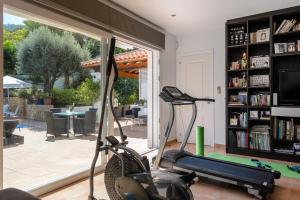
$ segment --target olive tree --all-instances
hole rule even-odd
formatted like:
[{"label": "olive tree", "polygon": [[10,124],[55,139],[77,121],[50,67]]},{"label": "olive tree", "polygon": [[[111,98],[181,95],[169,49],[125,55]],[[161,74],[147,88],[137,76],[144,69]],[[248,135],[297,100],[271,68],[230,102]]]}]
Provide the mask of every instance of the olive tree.
[{"label": "olive tree", "polygon": [[69,77],[78,70],[80,66],[80,62],[84,60],[89,58],[89,52],[85,49],[81,48],[75,40],[71,33],[66,32],[62,35],[57,34],[47,27],[42,26],[38,28],[33,30],[23,41],[19,43],[17,50],[18,72],[23,74],[27,74],[34,83],[43,83],[45,92],[50,92],[55,82],[59,77],[64,76],[66,79],[65,83],[65,87],[69,88]]}]

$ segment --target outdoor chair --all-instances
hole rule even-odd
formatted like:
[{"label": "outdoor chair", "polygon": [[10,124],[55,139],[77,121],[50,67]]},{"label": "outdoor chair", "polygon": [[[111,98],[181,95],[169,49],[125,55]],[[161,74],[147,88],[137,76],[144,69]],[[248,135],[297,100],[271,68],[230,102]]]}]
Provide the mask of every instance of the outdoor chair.
[{"label": "outdoor chair", "polygon": [[138,119],[138,112],[142,109],[138,107],[135,107],[131,109],[126,111],[125,112],[126,126],[128,121],[128,120],[132,120],[132,125],[134,125],[135,119]]},{"label": "outdoor chair", "polygon": [[56,137],[60,136],[63,134],[67,134],[68,137],[69,135],[69,131],[68,118],[61,118],[55,117],[53,113],[50,111],[45,111],[44,113],[44,117],[47,124],[47,127],[46,138],[48,134],[50,134]]},{"label": "outdoor chair", "polygon": [[8,138],[12,137],[14,131],[19,123],[19,121],[17,120],[5,120],[3,121],[4,123],[4,137]]},{"label": "outdoor chair", "polygon": [[88,110],[90,111],[86,111],[84,117],[79,116],[75,116],[73,119],[73,127],[74,135],[77,134],[85,134],[83,135],[95,133],[96,115],[96,111],[94,110]]},{"label": "outdoor chair", "polygon": [[8,111],[4,112],[4,116],[7,117],[16,117],[19,111],[19,106],[17,106],[14,112],[10,112]]},{"label": "outdoor chair", "polygon": [[60,108],[50,108],[52,109],[48,109],[53,113],[61,113],[62,111],[62,109]]},{"label": "outdoor chair", "polygon": [[[60,108],[52,108],[50,109],[49,110],[54,114],[63,112],[62,111],[62,109]],[[60,118],[67,118],[67,116],[55,115],[55,117]]]}]

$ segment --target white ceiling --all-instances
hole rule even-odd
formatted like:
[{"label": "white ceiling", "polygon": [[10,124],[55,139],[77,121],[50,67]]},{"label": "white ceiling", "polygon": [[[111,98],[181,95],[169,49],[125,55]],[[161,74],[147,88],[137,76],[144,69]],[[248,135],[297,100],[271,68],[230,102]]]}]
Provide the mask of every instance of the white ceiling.
[{"label": "white ceiling", "polygon": [[[259,13],[283,8],[300,5],[300,0],[110,0],[124,7],[136,14],[156,24],[166,30],[166,31],[178,36],[188,35],[214,29],[214,27],[224,26],[226,20],[230,19]],[[176,17],[171,17],[171,14],[176,14]]]}]

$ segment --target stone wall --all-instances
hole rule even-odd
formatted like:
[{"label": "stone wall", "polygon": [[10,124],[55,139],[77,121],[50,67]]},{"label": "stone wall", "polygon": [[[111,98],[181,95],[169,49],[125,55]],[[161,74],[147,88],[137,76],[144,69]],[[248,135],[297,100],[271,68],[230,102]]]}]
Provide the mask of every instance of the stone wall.
[{"label": "stone wall", "polygon": [[43,111],[49,111],[50,108],[53,108],[53,105],[43,105],[27,104],[27,100],[22,98],[16,97],[11,97],[10,96],[9,101],[7,97],[4,97],[4,102],[9,105],[9,108],[10,112],[15,112],[16,109],[19,105],[19,110],[17,114],[17,115],[26,119],[29,119],[43,121],[44,119]]},{"label": "stone wall", "polygon": [[37,120],[40,121],[44,121],[44,111],[49,111],[49,109],[53,108],[53,105],[39,105],[31,104],[27,104],[26,107],[26,115],[24,117],[27,119]]},{"label": "stone wall", "polygon": [[15,112],[16,109],[19,105],[19,109],[18,114],[20,116],[25,116],[26,114],[26,110],[25,106],[27,102],[26,101],[25,99],[17,97],[10,97],[9,99],[6,97],[4,97],[4,101],[5,103],[3,104],[8,104],[9,106],[10,113],[11,112]]}]

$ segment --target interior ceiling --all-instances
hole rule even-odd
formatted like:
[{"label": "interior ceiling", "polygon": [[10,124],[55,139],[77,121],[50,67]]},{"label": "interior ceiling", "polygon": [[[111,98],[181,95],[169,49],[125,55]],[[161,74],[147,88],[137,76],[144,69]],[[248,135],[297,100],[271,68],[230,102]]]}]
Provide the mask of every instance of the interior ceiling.
[{"label": "interior ceiling", "polygon": [[[300,5],[300,0],[110,0],[115,3],[144,18],[163,28],[168,32],[178,36],[188,35],[205,31],[212,30],[217,27],[224,26],[226,20],[269,11]],[[171,17],[172,14],[176,14],[176,17]]]}]

